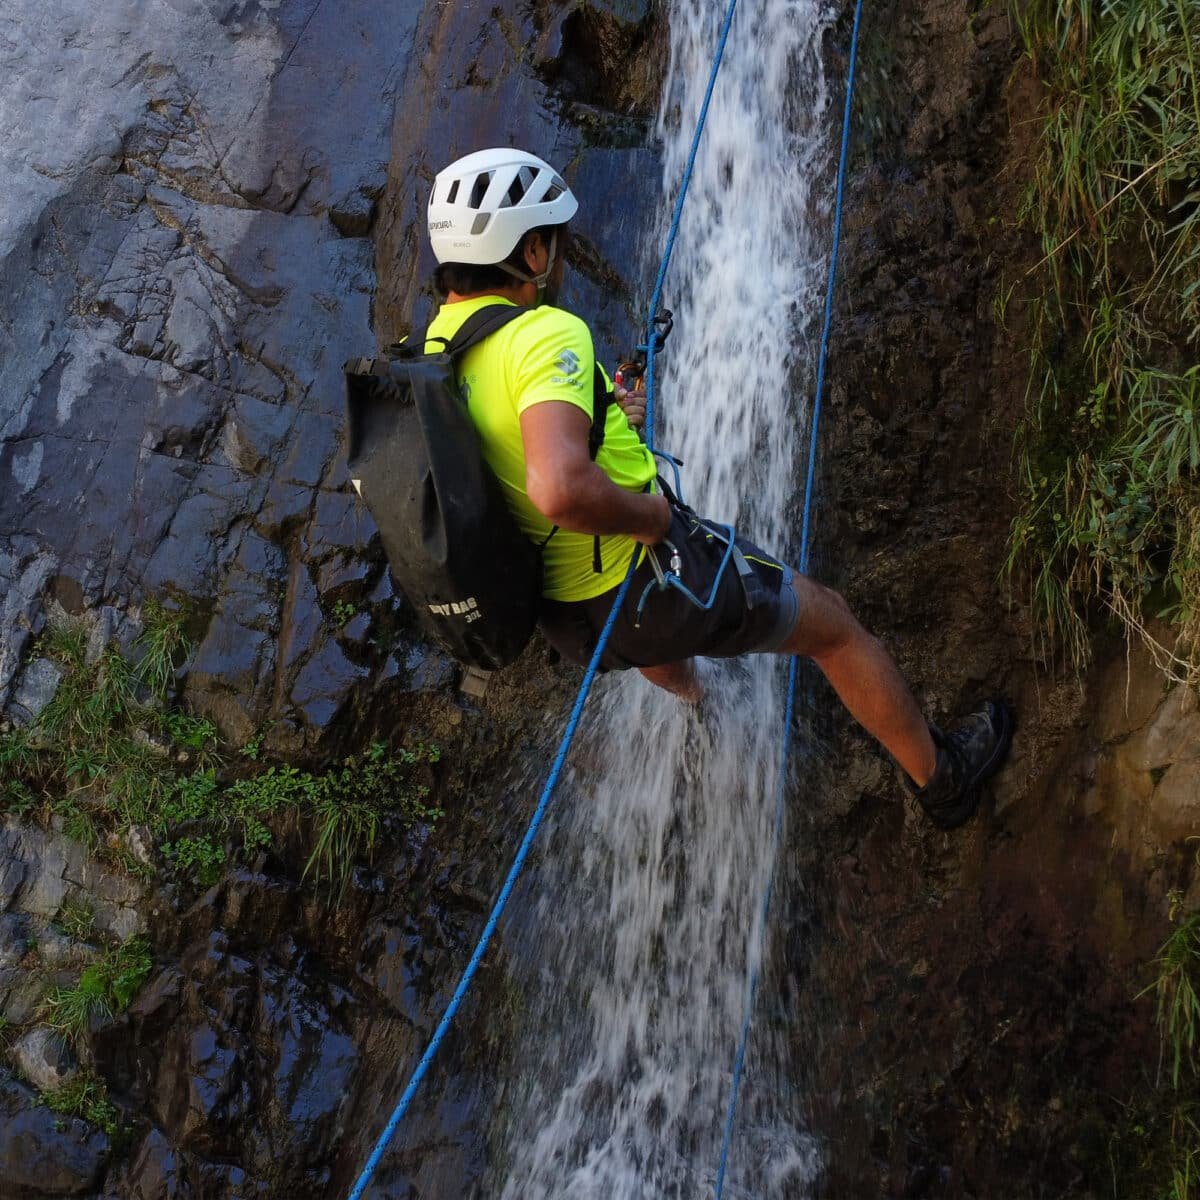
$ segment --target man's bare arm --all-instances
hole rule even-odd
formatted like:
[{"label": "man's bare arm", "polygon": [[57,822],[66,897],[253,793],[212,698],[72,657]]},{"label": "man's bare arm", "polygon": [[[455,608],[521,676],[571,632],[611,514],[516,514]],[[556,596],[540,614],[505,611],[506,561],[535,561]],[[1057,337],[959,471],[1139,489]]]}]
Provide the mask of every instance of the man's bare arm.
[{"label": "man's bare arm", "polygon": [[590,422],[584,410],[562,401],[546,401],[527,408],[519,417],[526,458],[526,490],[531,502],[547,519],[565,530],[589,534],[625,534],[645,544],[657,544],[666,534],[670,524],[670,510],[664,496],[629,492],[613,483],[588,455]]}]

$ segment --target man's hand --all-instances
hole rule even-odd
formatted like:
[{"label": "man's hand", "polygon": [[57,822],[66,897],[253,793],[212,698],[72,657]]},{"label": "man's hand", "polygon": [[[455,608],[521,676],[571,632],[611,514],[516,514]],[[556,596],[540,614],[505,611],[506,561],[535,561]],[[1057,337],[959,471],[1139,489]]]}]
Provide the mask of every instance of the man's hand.
[{"label": "man's hand", "polygon": [[641,430],[644,426],[646,411],[646,394],[644,388],[629,390],[617,384],[614,388],[614,400],[624,413],[631,427],[636,430]]}]

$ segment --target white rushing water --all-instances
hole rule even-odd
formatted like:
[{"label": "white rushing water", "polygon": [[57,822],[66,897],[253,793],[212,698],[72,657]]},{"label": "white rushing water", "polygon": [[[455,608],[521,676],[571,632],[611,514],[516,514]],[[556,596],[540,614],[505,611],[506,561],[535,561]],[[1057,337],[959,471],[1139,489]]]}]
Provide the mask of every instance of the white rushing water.
[{"label": "white rushing water", "polygon": [[[494,1192],[510,1200],[627,1200],[712,1194],[750,963],[761,953],[760,905],[770,868],[785,684],[782,662],[760,658],[708,665],[709,697],[697,714],[632,675],[605,680],[594,699],[536,878],[533,908],[512,936],[527,939],[523,1032],[497,1118]],[[685,496],[701,513],[730,522],[767,548],[796,553],[795,497],[803,482],[812,361],[828,251],[831,109],[820,49],[832,13],[814,0],[741,0],[715,93],[664,296],[677,325],[659,365],[660,442],[685,460]],[[787,1037],[756,1027],[748,1088],[737,1126],[726,1197],[804,1197],[816,1171],[816,1152],[786,1096]],[[663,210],[671,212],[707,80],[723,9],[709,0],[671,0],[671,58],[662,100]],[[644,249],[656,261],[665,239],[665,221]]]}]

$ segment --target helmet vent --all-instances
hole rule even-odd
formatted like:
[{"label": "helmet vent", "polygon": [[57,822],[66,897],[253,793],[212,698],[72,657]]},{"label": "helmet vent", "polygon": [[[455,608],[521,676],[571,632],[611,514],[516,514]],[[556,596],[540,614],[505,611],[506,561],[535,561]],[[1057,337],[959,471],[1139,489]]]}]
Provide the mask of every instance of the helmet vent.
[{"label": "helmet vent", "polygon": [[518,170],[505,194],[500,200],[499,207],[512,207],[520,205],[527,195],[535,179],[534,173],[528,166],[523,166]]},{"label": "helmet vent", "polygon": [[451,205],[455,201],[461,181],[456,179],[451,183],[445,202]]},{"label": "helmet vent", "polygon": [[481,213],[476,216],[471,228],[471,236],[479,236],[486,228],[490,221],[492,213]]},{"label": "helmet vent", "polygon": [[475,179],[467,206],[475,210],[480,208],[494,173],[489,171],[481,174]]}]

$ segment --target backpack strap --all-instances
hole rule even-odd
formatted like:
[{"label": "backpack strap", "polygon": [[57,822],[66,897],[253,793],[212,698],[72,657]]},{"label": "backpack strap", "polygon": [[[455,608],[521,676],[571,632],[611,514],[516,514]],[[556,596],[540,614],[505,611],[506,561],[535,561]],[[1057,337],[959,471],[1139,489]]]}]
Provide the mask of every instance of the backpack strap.
[{"label": "backpack strap", "polygon": [[605,438],[605,427],[608,408],[613,400],[613,393],[609,390],[603,372],[598,363],[595,362],[593,384],[593,413],[588,442],[590,458],[595,461]]},{"label": "backpack strap", "polygon": [[[481,308],[465,320],[453,337],[445,346],[445,353],[456,358],[519,316],[533,310],[528,307],[495,304]],[[612,401],[612,395],[599,364],[594,362],[593,391],[593,412],[588,441],[589,455],[594,462],[604,439],[607,410]],[[420,343],[425,343],[422,335]]]},{"label": "backpack strap", "polygon": [[389,372],[389,359],[374,359],[363,357],[357,357],[347,361],[343,366],[344,373],[348,375],[372,375],[385,378]]},{"label": "backpack strap", "polygon": [[[446,343],[444,352],[452,358],[456,358],[513,320],[531,310],[528,306],[486,305],[466,319],[450,341]],[[594,462],[604,441],[607,412],[613,398],[600,365],[595,361],[593,377],[593,411],[588,440],[589,457]],[[593,570],[597,575],[603,572],[599,535],[593,538]],[[556,525],[540,545],[542,549],[559,529]],[[424,335],[414,343],[424,346]]]},{"label": "backpack strap", "polygon": [[[533,310],[528,307],[495,304],[479,309],[466,319],[450,341],[446,343],[444,353],[456,358],[519,316]],[[602,370],[597,361],[594,365],[593,388],[593,412],[588,441],[589,455],[594,462],[604,440],[607,411],[612,401],[612,393],[608,387]],[[423,332],[420,337],[411,339],[414,344],[424,345],[425,337]]]},{"label": "backpack strap", "polygon": [[[593,390],[593,413],[588,442],[590,459],[594,462],[604,441],[606,421],[608,409],[613,400],[613,393],[609,389],[602,371],[597,361],[594,365]],[[603,574],[600,538],[598,534],[593,537],[593,558],[592,569],[595,574]]]},{"label": "backpack strap", "polygon": [[518,317],[532,310],[528,307],[503,304],[493,304],[481,308],[466,319],[445,347],[445,353],[453,357],[457,357]]}]

